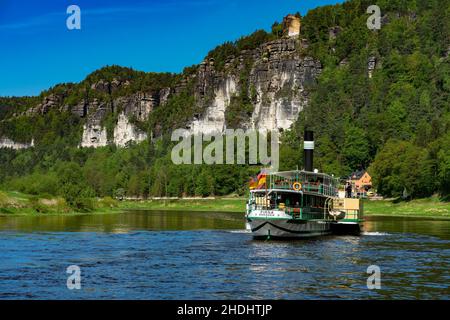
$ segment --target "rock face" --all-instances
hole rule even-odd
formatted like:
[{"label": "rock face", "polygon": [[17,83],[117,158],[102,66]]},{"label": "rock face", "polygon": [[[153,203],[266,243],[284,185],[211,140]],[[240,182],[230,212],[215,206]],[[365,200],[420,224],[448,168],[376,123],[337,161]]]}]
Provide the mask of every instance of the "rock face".
[{"label": "rock face", "polygon": [[[115,107],[121,107],[125,114],[129,116],[135,116],[138,121],[143,121],[147,120],[150,113],[156,107],[160,105],[160,97],[159,92],[146,93],[142,92],[139,92],[130,96],[117,98],[114,102]],[[167,93],[164,93],[163,99],[166,98]]]},{"label": "rock face", "polygon": [[[168,100],[184,91],[196,99],[191,118],[181,124],[190,130],[192,134],[207,134],[222,132],[226,129],[249,128],[275,130],[288,129],[308,102],[308,86],[314,83],[323,69],[320,62],[301,53],[308,45],[307,41],[299,37],[301,24],[299,17],[291,15],[285,18],[283,22],[286,37],[263,44],[252,50],[241,50],[237,56],[230,56],[226,58],[222,67],[216,67],[213,59],[206,59],[198,66],[178,76],[171,87],[159,87],[146,91],[133,91],[136,86],[127,87],[131,84],[128,80],[100,80],[89,85],[83,94],[83,98],[71,106],[65,105],[65,95],[50,94],[37,106],[28,110],[27,114],[46,114],[52,107],[57,110],[69,112],[83,119],[83,132],[80,147],[101,147],[113,143],[121,147],[127,146],[131,140],[138,142],[146,139],[148,135],[135,127],[136,122],[145,122],[155,109],[168,107]],[[159,133],[162,124],[156,123],[154,128],[149,128],[149,132]]]},{"label": "rock face", "polygon": [[251,83],[256,89],[257,94],[253,114],[251,120],[251,127],[259,130],[264,129],[272,130],[277,129],[288,129],[293,122],[297,119],[299,113],[308,101],[308,97],[305,86],[314,82],[316,78],[321,72],[321,64],[309,57],[302,58],[296,54],[296,49],[300,44],[299,40],[290,39],[288,40],[279,40],[267,44],[264,50],[269,53],[269,57],[258,60],[251,74]]},{"label": "rock face", "polygon": [[68,105],[65,110],[69,110],[74,114],[80,117],[86,117],[88,109],[88,102],[85,100],[83,100],[83,101],[74,106],[70,108]]},{"label": "rock face", "polygon": [[225,119],[225,114],[226,110],[229,105],[231,98],[236,92],[236,83],[232,76],[225,79],[214,88],[214,98],[210,106],[208,106],[204,115],[199,119],[194,119],[189,127],[190,127],[193,134],[197,134],[201,133],[206,134],[212,134],[226,130]]},{"label": "rock face", "polygon": [[26,113],[26,115],[30,116],[34,114],[45,114],[49,112],[51,108],[59,108],[65,95],[61,95],[51,94],[45,97],[44,96],[42,103],[39,104],[34,107],[29,109]]},{"label": "rock face", "polygon": [[[248,52],[243,52],[241,56],[228,61],[225,68],[225,75],[218,74],[207,60],[203,62],[197,74],[196,95],[205,102],[207,106],[204,113],[195,117],[188,127],[194,135],[198,133],[209,134],[227,129],[225,118],[232,97],[243,91],[239,79],[239,74],[235,73],[234,69],[240,70],[244,68],[243,61],[250,58],[253,62],[249,75],[248,84],[244,91],[254,91],[255,95],[252,100],[253,112],[248,120],[240,125],[240,128],[250,128],[260,130],[288,129],[297,118],[299,113],[308,102],[307,85],[314,83],[322,68],[321,64],[310,57],[302,57],[297,53],[304,44],[301,40],[294,38],[284,38],[261,45],[258,49]],[[208,92],[214,92],[209,102],[205,97]],[[237,63],[238,67],[234,67]]]},{"label": "rock face", "polygon": [[[134,94],[117,98],[111,102],[107,103],[101,103],[94,99],[89,103],[83,102],[83,114],[88,116],[86,122],[83,128],[82,140],[80,144],[81,147],[101,147],[113,143],[120,147],[124,147],[128,145],[130,141],[140,142],[146,139],[147,135],[136,128],[128,119],[132,117],[138,121],[143,121],[147,120],[149,115],[155,107],[159,106],[161,102],[165,103],[170,93],[170,89],[164,89],[160,92],[138,92]],[[107,130],[102,125],[103,120],[115,110],[121,110],[116,122],[112,139],[108,139]],[[107,85],[102,82],[93,86],[96,88],[100,87],[103,90],[109,90]],[[78,111],[81,107],[76,108]]]},{"label": "rock face", "polygon": [[107,137],[107,133],[106,129],[97,123],[88,123],[83,126],[83,131],[82,140],[80,146],[83,147],[102,147],[108,145]]},{"label": "rock face", "polygon": [[314,61],[309,68],[308,66],[311,61],[307,60],[300,61],[292,60],[290,61],[284,61],[274,66],[273,70],[256,70],[253,76],[257,93],[257,99],[251,121],[251,126],[256,129],[266,129],[270,130],[281,129],[288,129],[293,122],[297,119],[299,113],[303,108],[307,102],[307,96],[305,93],[304,84],[309,81],[315,71],[311,71],[314,67]]},{"label": "rock face", "polygon": [[139,142],[144,141],[148,136],[144,133],[139,131],[134,125],[130,123],[128,118],[123,112],[119,116],[117,124],[114,129],[114,144],[120,147],[126,147],[129,143],[134,141]]},{"label": "rock face", "polygon": [[301,26],[301,21],[300,17],[293,15],[287,15],[283,20],[284,34],[289,37],[299,36],[300,32]]},{"label": "rock face", "polygon": [[26,149],[34,146],[34,140],[33,140],[29,143],[18,143],[8,138],[2,137],[4,138],[0,138],[0,149],[3,148],[13,149],[17,150],[22,149]]}]

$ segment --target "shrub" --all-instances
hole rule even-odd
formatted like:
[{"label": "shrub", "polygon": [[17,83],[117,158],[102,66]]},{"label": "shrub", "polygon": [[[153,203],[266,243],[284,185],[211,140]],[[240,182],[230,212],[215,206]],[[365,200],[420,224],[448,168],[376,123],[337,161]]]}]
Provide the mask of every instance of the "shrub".
[{"label": "shrub", "polygon": [[94,210],[95,208],[95,204],[93,199],[84,197],[85,198],[77,198],[72,201],[71,207],[77,211],[82,212],[89,212]]},{"label": "shrub", "polygon": [[9,198],[5,193],[1,192],[0,192],[0,207],[3,208],[8,207],[9,203]]},{"label": "shrub", "polygon": [[99,201],[99,206],[102,208],[113,208],[118,207],[118,201],[108,196],[103,198]]},{"label": "shrub", "polygon": [[38,197],[31,197],[29,200],[30,206],[33,210],[39,213],[48,213],[49,211],[49,207],[43,204]]}]

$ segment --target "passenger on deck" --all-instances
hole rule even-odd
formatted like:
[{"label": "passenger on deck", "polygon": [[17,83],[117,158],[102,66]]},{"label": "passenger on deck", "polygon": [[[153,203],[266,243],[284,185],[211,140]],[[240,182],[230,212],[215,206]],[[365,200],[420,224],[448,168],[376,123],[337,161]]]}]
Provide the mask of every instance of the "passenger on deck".
[{"label": "passenger on deck", "polygon": [[352,186],[348,181],[345,188],[346,192],[346,198],[352,198]]}]

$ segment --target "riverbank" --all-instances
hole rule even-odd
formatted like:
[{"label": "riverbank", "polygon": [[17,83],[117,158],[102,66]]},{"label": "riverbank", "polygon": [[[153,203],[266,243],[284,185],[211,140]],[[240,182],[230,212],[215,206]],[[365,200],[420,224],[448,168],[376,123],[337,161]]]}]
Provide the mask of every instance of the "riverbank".
[{"label": "riverbank", "polygon": [[119,201],[113,199],[108,197],[99,199],[92,199],[93,207],[90,211],[77,211],[70,207],[63,198],[51,196],[37,196],[25,194],[14,191],[0,191],[0,216],[11,215],[21,216],[34,215],[68,215],[91,214],[104,214],[118,212],[116,213],[123,212],[123,209],[119,208]]},{"label": "riverbank", "polygon": [[[99,214],[118,213],[127,210],[154,210],[216,212],[229,212],[244,213],[246,199],[237,197],[227,197],[205,198],[130,200],[118,201],[109,197],[93,200],[94,204],[94,209],[88,212],[78,212],[69,207],[62,198],[52,197],[40,197],[32,196],[16,192],[10,192],[0,191],[0,215],[46,215],[63,214],[67,215],[82,214]],[[364,214],[368,216],[394,216],[417,217],[440,218],[450,218],[450,202],[440,201],[438,197],[430,197],[430,198],[408,201],[382,200],[365,200],[364,205]]]},{"label": "riverbank", "polygon": [[[370,216],[407,216],[437,218],[450,218],[450,202],[440,201],[438,197],[430,197],[430,198],[407,201],[396,202],[395,200],[364,200],[364,214]],[[124,201],[119,204],[119,208],[128,209],[165,210],[209,211],[228,212],[245,212],[245,198],[218,198],[210,199],[207,198],[203,199],[180,199],[129,201]]]},{"label": "riverbank", "polygon": [[384,200],[366,200],[364,203],[364,214],[370,216],[391,216],[414,217],[444,218],[450,218],[450,202],[446,201],[442,201],[436,196],[408,201]]},{"label": "riverbank", "polygon": [[182,199],[163,199],[141,200],[136,201],[128,200],[121,201],[119,204],[119,208],[126,209],[159,210],[182,211],[197,211],[236,212],[245,213],[245,208],[246,198],[229,198],[221,197],[219,198],[198,198],[188,199],[190,198]]}]

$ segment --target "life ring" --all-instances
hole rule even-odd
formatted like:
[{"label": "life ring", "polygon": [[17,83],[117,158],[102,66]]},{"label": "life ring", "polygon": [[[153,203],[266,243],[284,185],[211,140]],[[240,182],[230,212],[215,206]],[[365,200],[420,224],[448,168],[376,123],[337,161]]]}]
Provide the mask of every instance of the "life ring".
[{"label": "life ring", "polygon": [[301,183],[298,182],[294,182],[292,186],[293,190],[295,191],[299,191],[303,188],[302,187]]}]

